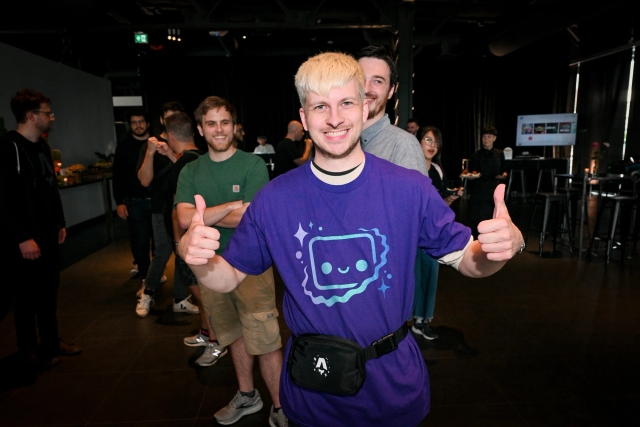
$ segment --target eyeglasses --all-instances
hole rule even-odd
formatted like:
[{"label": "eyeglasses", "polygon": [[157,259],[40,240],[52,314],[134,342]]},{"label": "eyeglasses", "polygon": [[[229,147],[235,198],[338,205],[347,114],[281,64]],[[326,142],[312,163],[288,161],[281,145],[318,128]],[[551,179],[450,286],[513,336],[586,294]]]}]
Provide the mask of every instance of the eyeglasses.
[{"label": "eyeglasses", "polygon": [[32,112],[39,113],[47,114],[49,118],[53,118],[55,114],[50,111],[34,110]]},{"label": "eyeglasses", "polygon": [[433,138],[428,137],[424,137],[422,141],[426,144],[425,145],[433,147],[437,147],[437,143],[436,142]]}]

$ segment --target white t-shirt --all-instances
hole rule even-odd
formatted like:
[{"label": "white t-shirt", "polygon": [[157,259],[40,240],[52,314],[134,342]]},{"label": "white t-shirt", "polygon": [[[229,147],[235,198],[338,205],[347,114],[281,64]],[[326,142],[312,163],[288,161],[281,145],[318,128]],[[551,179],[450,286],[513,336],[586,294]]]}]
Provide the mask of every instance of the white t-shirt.
[{"label": "white t-shirt", "polygon": [[259,145],[254,149],[254,153],[275,153],[274,147],[270,144],[265,143],[264,145]]}]

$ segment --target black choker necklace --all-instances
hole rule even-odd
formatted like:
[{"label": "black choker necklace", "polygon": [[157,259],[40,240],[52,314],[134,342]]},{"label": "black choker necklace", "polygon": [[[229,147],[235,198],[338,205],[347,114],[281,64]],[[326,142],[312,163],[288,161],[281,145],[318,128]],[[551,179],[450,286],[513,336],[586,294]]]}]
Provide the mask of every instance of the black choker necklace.
[{"label": "black choker necklace", "polygon": [[321,168],[312,160],[312,163],[315,168],[322,173],[327,175],[334,176],[341,176],[346,175],[352,172],[358,168],[361,164],[360,164],[353,168],[346,171],[338,172],[333,172],[327,171]]}]

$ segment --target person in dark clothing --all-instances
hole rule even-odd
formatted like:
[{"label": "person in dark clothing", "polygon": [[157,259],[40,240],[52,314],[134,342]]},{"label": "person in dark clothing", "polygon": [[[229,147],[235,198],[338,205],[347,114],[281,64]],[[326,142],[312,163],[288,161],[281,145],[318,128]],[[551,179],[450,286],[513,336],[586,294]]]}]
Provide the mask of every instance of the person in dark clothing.
[{"label": "person in dark clothing", "polygon": [[[3,255],[11,267],[20,273],[16,277],[17,282],[5,287],[15,292],[14,316],[18,353],[30,362],[38,359],[38,335],[40,339],[39,357],[42,363],[49,368],[59,362],[58,356],[76,354],[81,351],[80,347],[61,340],[58,333],[57,313],[57,298],[60,281],[59,268],[59,245],[65,241],[66,235],[65,220],[49,145],[42,135],[50,131],[55,118],[50,106],[51,100],[41,93],[30,89],[25,89],[18,92],[11,100],[11,108],[18,124],[17,129],[9,132],[0,139],[0,156],[2,163],[2,191],[0,196],[12,206],[2,210],[5,227],[5,234]],[[3,299],[12,300],[11,295],[5,295]]]},{"label": "person in dark clothing", "polygon": [[475,238],[478,234],[477,227],[481,221],[493,218],[494,205],[493,196],[496,187],[507,178],[507,173],[505,167],[505,159],[503,151],[494,147],[498,132],[496,128],[492,126],[488,126],[483,129],[482,134],[482,147],[471,156],[468,167],[470,172],[476,171],[480,173],[480,177],[470,181],[469,186],[471,195],[470,202],[470,215],[471,227]]},{"label": "person in dark clothing", "polygon": [[[174,248],[186,230],[181,228],[174,205],[179,176],[184,166],[198,158],[204,151],[198,149],[194,142],[193,123],[187,114],[182,111],[166,118],[165,123],[168,145],[179,157],[170,170],[165,184],[163,196],[165,201],[163,206],[165,225],[174,242]],[[208,314],[203,305],[200,290],[196,279],[191,270],[181,257],[175,251],[175,265],[174,286],[187,286],[195,298],[201,317],[201,327],[198,333],[193,336],[185,337],[183,341],[185,345],[192,347],[202,346],[207,347],[203,353],[194,363],[199,366],[212,366],[223,353],[216,354],[215,350],[218,342]]]},{"label": "person in dark clothing", "polygon": [[[140,150],[138,162],[138,178],[143,186],[150,188],[154,250],[149,269],[143,281],[142,286],[136,295],[139,299],[136,308],[136,314],[140,317],[145,317],[149,314],[150,306],[153,302],[152,294],[167,280],[163,272],[170,258],[174,248],[172,236],[167,232],[164,222],[163,209],[165,186],[170,171],[179,156],[167,145],[168,137],[164,127],[166,118],[179,112],[184,112],[184,108],[178,100],[164,103],[161,110],[160,121],[163,127],[162,133],[156,137],[150,137],[145,145]],[[199,314],[199,308],[189,301],[187,285],[183,286],[183,282],[174,283],[174,298],[173,311],[194,314]]]},{"label": "person in dark clothing", "polygon": [[144,279],[147,274],[151,262],[150,251],[152,239],[151,212],[151,202],[149,190],[141,185],[137,175],[138,171],[137,167],[140,150],[145,146],[149,136],[149,122],[147,114],[144,110],[138,108],[130,110],[127,117],[130,127],[130,132],[117,146],[114,158],[113,169],[113,194],[117,207],[117,213],[120,218],[127,220],[129,231],[131,250],[138,275]]},{"label": "person in dark clothing", "polygon": [[302,140],[304,136],[304,130],[300,121],[290,121],[287,127],[287,133],[284,139],[279,142],[276,147],[274,160],[275,164],[274,169],[274,178],[291,170],[304,163],[309,159],[312,146],[311,138],[305,145],[304,151],[301,150],[297,142]]}]

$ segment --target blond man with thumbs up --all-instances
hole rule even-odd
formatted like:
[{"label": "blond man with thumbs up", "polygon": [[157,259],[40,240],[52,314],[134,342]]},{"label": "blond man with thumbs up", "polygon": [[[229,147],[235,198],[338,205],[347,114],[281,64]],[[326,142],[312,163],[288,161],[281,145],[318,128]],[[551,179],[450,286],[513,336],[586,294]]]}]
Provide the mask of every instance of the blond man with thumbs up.
[{"label": "blond man with thumbs up", "polygon": [[[295,79],[301,105],[301,122],[313,138],[316,156],[311,161],[271,181],[253,200],[224,251],[220,231],[207,226],[208,210],[199,195],[190,227],[179,243],[179,251],[202,285],[219,292],[231,292],[244,286],[245,278],[275,263],[286,287],[283,304],[285,318],[297,344],[310,334],[323,343],[350,340],[363,348],[367,377],[360,385],[351,386],[359,371],[324,344],[314,345],[308,355],[293,342],[289,342],[280,388],[280,401],[291,426],[373,427],[391,425],[412,427],[421,426],[430,408],[429,381],[423,357],[413,335],[407,333],[406,320],[411,318],[414,292],[414,262],[417,248],[470,277],[483,277],[495,273],[522,248],[522,235],[512,222],[504,203],[504,184],[498,187],[494,195],[494,217],[479,224],[480,240],[472,240],[470,229],[454,221],[455,216],[427,177],[364,152],[359,141],[369,110],[365,95],[365,76],[357,61],[346,54],[324,53],[311,58],[299,68]],[[314,365],[306,363],[317,354]]]}]

